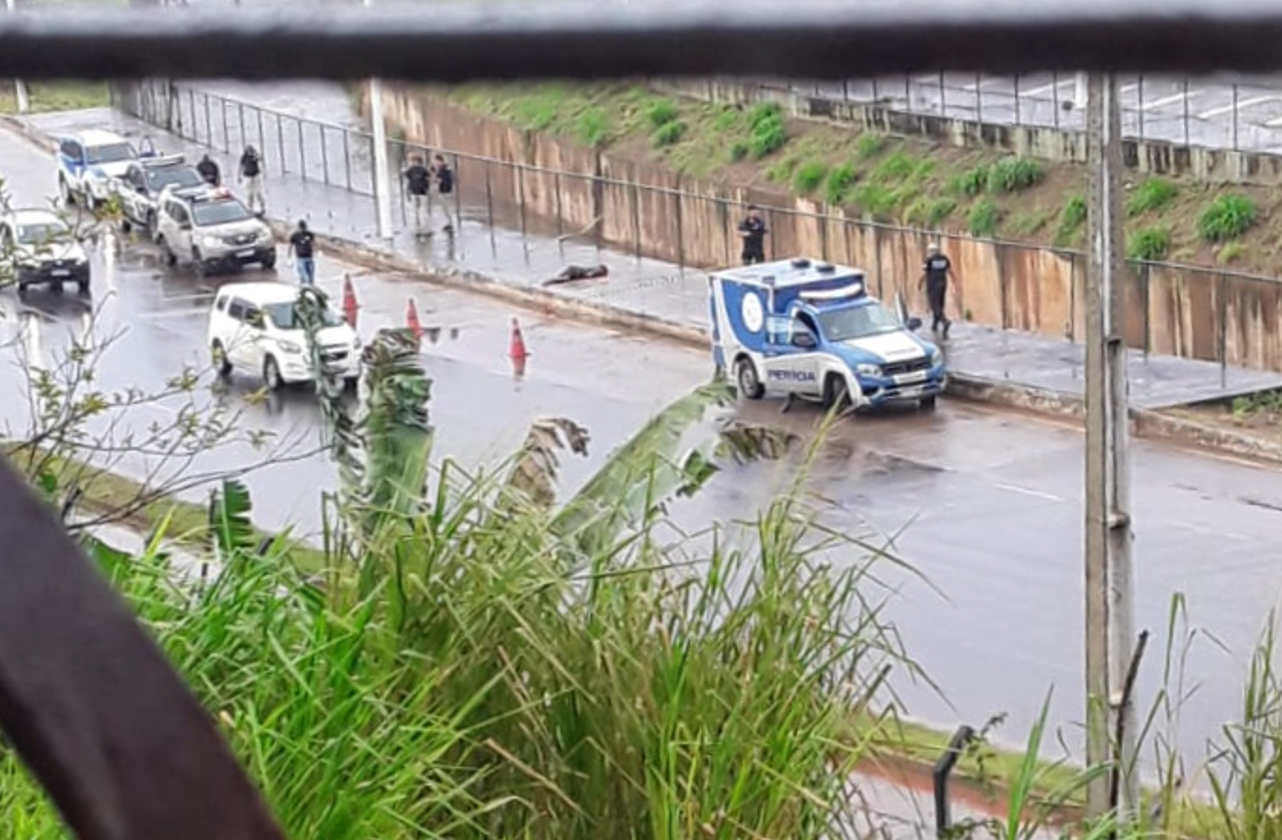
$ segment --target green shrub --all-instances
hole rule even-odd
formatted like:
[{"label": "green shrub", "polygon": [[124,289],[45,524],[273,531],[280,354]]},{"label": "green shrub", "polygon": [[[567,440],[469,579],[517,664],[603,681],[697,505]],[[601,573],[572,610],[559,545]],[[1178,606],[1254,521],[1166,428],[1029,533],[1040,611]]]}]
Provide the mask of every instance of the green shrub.
[{"label": "green shrub", "polygon": [[724,132],[729,131],[737,127],[741,113],[736,109],[732,108],[726,108],[717,115],[713,123],[715,131]]},{"label": "green shrub", "polygon": [[873,180],[882,183],[907,180],[916,171],[918,164],[912,157],[902,152],[897,152],[887,157],[873,172]]},{"label": "green shrub", "polygon": [[1075,236],[1081,229],[1086,220],[1088,211],[1085,198],[1079,194],[1070,198],[1061,210],[1059,222],[1054,239],[1054,244],[1061,247],[1065,247],[1071,244]]},{"label": "green shrub", "polygon": [[516,108],[516,115],[519,122],[529,129],[535,131],[542,131],[548,128],[556,119],[556,103],[540,99],[520,101]]},{"label": "green shrub", "polygon": [[748,143],[744,141],[736,141],[730,147],[729,154],[732,162],[739,162],[747,158],[750,152],[750,148]]},{"label": "green shrub", "polygon": [[1203,239],[1211,243],[1219,243],[1238,238],[1255,225],[1258,219],[1258,211],[1254,202],[1245,196],[1237,195],[1228,195],[1217,198],[1207,209],[1198,220],[1198,231]]},{"label": "green shrub", "polygon": [[995,235],[1001,216],[1001,212],[993,203],[986,199],[981,199],[970,211],[967,218],[969,230],[972,236],[979,238],[990,238]]},{"label": "green shrub", "polygon": [[676,104],[668,100],[659,100],[650,104],[646,112],[647,119],[653,128],[657,129],[677,120],[679,113]]},{"label": "green shrub", "polygon": [[682,139],[685,131],[685,127],[684,123],[677,121],[663,123],[655,131],[653,135],[653,144],[657,149],[674,145]]},{"label": "green shrub", "polygon": [[1009,157],[993,165],[989,171],[987,185],[990,192],[1013,193],[1033,186],[1040,182],[1043,176],[1042,166],[1034,160],[1021,157]]},{"label": "green shrub", "polygon": [[787,132],[779,107],[774,103],[762,103],[752,110],[750,121],[751,131],[749,142],[750,155],[755,159],[761,159],[777,151],[784,146],[787,140]]},{"label": "green shrub", "polygon": [[897,205],[898,199],[894,191],[883,186],[875,184],[864,184],[854,189],[849,197],[856,207],[866,214],[880,221],[887,221]]},{"label": "green shrub", "polygon": [[841,204],[847,191],[856,178],[856,172],[852,164],[841,164],[831,169],[827,176],[824,193],[825,201],[832,206]]},{"label": "green shrub", "polygon": [[946,196],[928,201],[926,216],[924,221],[926,226],[930,228],[937,228],[956,210],[957,202],[953,199]]},{"label": "green shrub", "polygon": [[1010,226],[1011,233],[1018,237],[1030,237],[1044,228],[1054,214],[1053,211],[1042,209],[1022,211],[1012,219]]},{"label": "green shrub", "polygon": [[797,160],[793,158],[786,158],[769,166],[765,171],[766,178],[774,183],[782,184],[786,184],[790,182],[797,167]]},{"label": "green shrub", "polygon": [[1158,210],[1168,204],[1177,195],[1178,189],[1173,183],[1162,178],[1152,177],[1144,180],[1132,194],[1127,203],[1127,213],[1131,216],[1137,216]]},{"label": "green shrub", "polygon": [[981,165],[966,172],[954,179],[950,186],[953,192],[967,196],[977,196],[985,190],[989,181],[989,167]]},{"label": "green shrub", "polygon": [[1132,259],[1146,261],[1159,261],[1165,259],[1169,254],[1172,242],[1170,231],[1164,228],[1148,228],[1136,232],[1129,240],[1127,246],[1128,256]]},{"label": "green shrub", "polygon": [[828,172],[827,164],[817,161],[810,161],[803,164],[796,170],[793,180],[794,189],[801,194],[810,194],[822,184]]},{"label": "green shrub", "polygon": [[1238,261],[1243,255],[1245,251],[1245,247],[1241,242],[1233,241],[1229,241],[1219,248],[1216,254],[1216,260],[1218,264],[1227,265]]},{"label": "green shrub", "polygon": [[579,136],[582,141],[593,148],[604,146],[608,138],[608,121],[605,113],[600,108],[590,108],[579,115],[577,127]]},{"label": "green shrub", "polygon": [[886,146],[886,137],[878,133],[865,133],[860,136],[856,145],[856,156],[858,160],[865,161],[879,154]]}]

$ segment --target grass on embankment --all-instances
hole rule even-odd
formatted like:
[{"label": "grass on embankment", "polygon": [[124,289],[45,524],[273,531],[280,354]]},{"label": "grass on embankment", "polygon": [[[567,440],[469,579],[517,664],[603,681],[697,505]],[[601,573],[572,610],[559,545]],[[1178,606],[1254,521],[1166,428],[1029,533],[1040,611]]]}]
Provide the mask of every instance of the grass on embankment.
[{"label": "grass on embankment", "polygon": [[[103,82],[79,82],[57,83],[38,82],[28,84],[29,113],[41,113],[78,110],[108,106],[110,102],[109,85]],[[0,82],[0,114],[18,114],[15,89],[12,81]]]},{"label": "grass on embankment", "polygon": [[[771,105],[745,107],[707,103],[658,93],[638,85],[571,86],[550,85],[453,88],[448,94],[457,104],[513,124],[627,157],[661,163],[690,176],[738,185],[764,187],[842,207],[858,216],[963,234],[1066,247],[1081,247],[1085,239],[1086,168],[865,132],[853,126],[789,119]],[[1232,270],[1274,275],[1282,253],[1282,191],[1145,176],[1129,171],[1125,176],[1128,255],[1135,258],[1222,266]]]}]

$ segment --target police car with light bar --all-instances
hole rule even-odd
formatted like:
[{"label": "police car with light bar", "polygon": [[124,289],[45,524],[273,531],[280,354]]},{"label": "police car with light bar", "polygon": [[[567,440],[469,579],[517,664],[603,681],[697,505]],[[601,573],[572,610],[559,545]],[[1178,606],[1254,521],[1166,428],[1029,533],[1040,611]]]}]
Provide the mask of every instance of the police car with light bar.
[{"label": "police car with light bar", "polygon": [[122,226],[126,233],[134,226],[144,230],[154,239],[158,204],[163,193],[170,191],[178,195],[193,194],[206,191],[208,186],[195,167],[187,164],[183,155],[173,154],[142,159],[130,164],[122,176],[113,183],[123,217]]},{"label": "police car with light bar", "polygon": [[922,326],[920,319],[909,317],[900,297],[893,311],[867,293],[865,273],[858,269],[798,258],[725,270],[710,276],[710,299],[714,360],[719,370],[732,370],[741,393],[751,400],[770,394],[821,401],[825,405],[864,409],[912,402],[929,411],[946,386],[947,375],[941,349],[913,333]]},{"label": "police car with light bar", "polygon": [[60,138],[56,144],[55,155],[58,171],[58,188],[60,197],[65,204],[81,203],[91,209],[109,200],[113,192],[112,181],[124,175],[130,165],[139,159],[139,152],[126,138],[113,132],[97,130],[88,130]]},{"label": "police car with light bar", "polygon": [[199,275],[223,269],[234,269],[258,262],[266,271],[274,269],[277,257],[275,240],[269,227],[225,188],[207,188],[197,192],[166,190],[161,195],[157,219],[157,241],[171,266],[180,263],[190,263]]}]

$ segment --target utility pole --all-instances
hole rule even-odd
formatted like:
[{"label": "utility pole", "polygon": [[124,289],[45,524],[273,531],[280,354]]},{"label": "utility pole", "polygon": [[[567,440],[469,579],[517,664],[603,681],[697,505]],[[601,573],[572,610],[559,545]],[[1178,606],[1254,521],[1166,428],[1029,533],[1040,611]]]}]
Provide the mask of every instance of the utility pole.
[{"label": "utility pole", "polygon": [[[19,79],[15,79],[15,96],[18,113],[24,114],[29,111],[29,103],[28,92],[25,83]],[[16,9],[16,5],[15,0],[6,0],[6,7],[9,14],[15,13]]]},{"label": "utility pole", "polygon": [[[384,119],[381,82],[377,79],[371,78],[368,86],[373,145],[372,160],[378,234],[381,239],[391,239],[393,235],[389,190],[390,186],[390,170],[387,152],[386,129]],[[362,5],[367,8],[371,7],[371,0],[362,0]]]},{"label": "utility pole", "polygon": [[[1117,819],[1128,823],[1136,812],[1138,792],[1135,769],[1137,732],[1133,701],[1122,702],[1135,638],[1132,599],[1132,575],[1128,420],[1127,349],[1123,338],[1122,285],[1125,271],[1120,187],[1121,155],[1121,119],[1115,76],[1090,74],[1087,117],[1089,173],[1089,249],[1086,354],[1086,561],[1085,566],[1086,620],[1087,764],[1092,767],[1115,762],[1119,774]],[[1087,788],[1087,807],[1089,816],[1101,816],[1110,808],[1108,777],[1101,774]],[[1121,743],[1113,736],[1121,729]]]}]

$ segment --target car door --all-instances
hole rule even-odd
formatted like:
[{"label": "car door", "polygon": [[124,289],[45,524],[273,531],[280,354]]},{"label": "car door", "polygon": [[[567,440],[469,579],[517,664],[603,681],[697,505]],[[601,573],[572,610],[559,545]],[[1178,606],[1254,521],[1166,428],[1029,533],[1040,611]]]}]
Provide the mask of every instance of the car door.
[{"label": "car door", "polygon": [[65,174],[67,182],[73,189],[79,190],[81,178],[83,171],[83,151],[79,143],[71,139],[65,139],[60,143],[59,156],[59,163]]},{"label": "car door", "polygon": [[150,202],[145,170],[135,164],[128,171],[124,179],[123,200],[126,204],[125,211],[130,218],[140,224],[145,223]]},{"label": "car door", "polygon": [[228,358],[235,367],[250,369],[254,366],[255,350],[253,336],[246,322],[248,304],[241,299],[233,297],[228,304],[221,332]]},{"label": "car door", "polygon": [[819,395],[821,386],[819,374],[820,366],[818,328],[811,316],[805,313],[798,313],[792,320],[790,326],[789,343],[794,352],[791,358],[791,363],[795,378],[797,394]]},{"label": "car door", "polygon": [[172,201],[170,205],[170,213],[174,223],[173,227],[172,250],[180,259],[185,260],[189,259],[192,252],[192,225],[191,214],[185,205],[177,201]]},{"label": "car door", "polygon": [[801,392],[801,376],[796,357],[801,351],[792,344],[793,322],[789,316],[771,315],[766,318],[766,341],[763,353],[763,380],[768,389],[774,392],[789,394]]},{"label": "car door", "polygon": [[240,335],[245,361],[245,367],[250,370],[261,370],[266,350],[264,342],[265,332],[265,315],[262,309],[252,303],[244,302],[244,314]]}]

